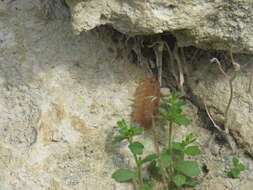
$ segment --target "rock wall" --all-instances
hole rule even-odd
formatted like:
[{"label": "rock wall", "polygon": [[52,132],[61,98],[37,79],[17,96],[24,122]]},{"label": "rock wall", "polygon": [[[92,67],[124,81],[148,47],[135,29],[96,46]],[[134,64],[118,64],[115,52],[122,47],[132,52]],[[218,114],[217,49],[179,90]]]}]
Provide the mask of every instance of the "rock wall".
[{"label": "rock wall", "polygon": [[120,184],[111,179],[111,173],[126,161],[122,157],[109,153],[106,147],[110,144],[113,133],[113,128],[117,120],[128,117],[131,112],[132,97],[139,79],[144,76],[144,72],[129,62],[125,54],[119,54],[118,50],[121,46],[121,42],[116,43],[112,41],[110,32],[88,32],[76,37],[73,33],[69,18],[68,9],[59,1],[44,2],[32,0],[25,0],[13,1],[0,1],[0,108],[1,112],[0,119],[0,189],[11,190],[52,190],[109,189],[130,189],[131,185],[127,184]]},{"label": "rock wall", "polygon": [[[205,103],[216,123],[221,126],[224,125],[224,115],[230,96],[230,86],[229,82],[230,78],[235,74],[231,67],[227,72],[227,77],[223,75],[216,63],[210,63],[209,59],[205,58],[199,61],[198,67],[193,71],[188,79],[188,83],[193,95],[196,100],[197,104],[205,111]],[[229,129],[231,133],[234,137],[239,145],[244,148],[246,152],[253,156],[253,142],[252,123],[253,119],[252,112],[252,105],[253,101],[252,92],[249,92],[250,81],[252,69],[252,56],[240,55],[236,57],[236,62],[240,63],[241,67],[240,71],[233,82],[233,97],[231,105],[229,109],[228,115],[229,123]],[[223,65],[225,63],[223,59]]]},{"label": "rock wall", "polygon": [[[143,3],[139,1],[132,2],[128,1],[84,1],[67,1],[71,9],[71,14],[63,0],[21,0],[17,1],[9,0],[2,0],[0,4],[0,158],[0,189],[9,190],[121,190],[133,189],[130,183],[118,183],[111,179],[111,174],[118,168],[133,166],[125,143],[114,147],[111,142],[115,132],[115,123],[122,118],[129,119],[132,109],[134,93],[140,79],[147,75],[143,68],[133,64],[128,53],[132,50],[138,51],[134,45],[129,45],[119,33],[111,29],[102,27],[77,35],[73,34],[70,15],[75,31],[89,30],[100,24],[111,24],[120,31],[131,34],[151,34],[166,31],[169,23],[168,16],[178,15],[179,7],[183,7],[185,1],[178,1],[176,8],[174,1],[170,3],[147,0],[148,10],[143,10]],[[199,116],[199,109],[188,101],[185,113],[192,120],[192,124],[187,128],[177,128],[175,132],[175,138],[180,141],[183,136],[191,132],[198,138],[197,142],[203,149],[203,155],[198,158],[199,163],[207,168],[207,172],[203,172],[200,185],[195,189],[204,190],[227,190],[228,188],[238,190],[251,190],[253,175],[253,166],[252,159],[243,154],[239,155],[248,169],[242,176],[241,180],[233,181],[224,175],[224,171],[232,157],[228,150],[225,146],[214,143],[212,148],[206,146],[211,136],[211,132],[202,127],[206,125]],[[215,73],[209,72],[208,60],[203,60],[194,64],[202,64],[187,78],[189,87],[193,90],[193,94],[201,103],[204,99],[209,106],[213,106],[221,112],[227,99],[227,81],[219,77],[217,69]],[[231,113],[236,114],[236,124],[232,131],[237,141],[248,153],[252,154],[251,116],[247,113],[251,100],[244,92],[248,75],[247,65],[236,83],[237,99],[233,104]],[[209,4],[191,4],[182,11],[186,14],[181,20],[176,17],[171,17],[176,23],[172,32],[182,46],[187,45],[205,46],[213,36],[206,38],[209,34],[203,30],[202,37],[195,36],[187,39],[196,39],[192,42],[183,44],[183,38],[179,37],[183,32],[194,34],[197,30],[202,31],[198,18],[199,12],[208,14],[215,1],[209,1]],[[248,35],[252,37],[250,31],[235,35],[235,44],[242,36],[241,45],[232,50],[239,51],[251,51],[252,45]],[[143,142],[149,153],[154,151],[153,144],[150,136],[146,134],[138,139]],[[221,46],[222,32],[216,36],[219,43],[210,42],[213,48],[227,49],[227,38]],[[192,29],[191,22],[187,16],[194,7],[195,12],[190,13],[197,28]],[[161,139],[161,145],[166,141],[165,131],[158,131]],[[157,17],[163,17],[163,22],[151,20],[156,13]],[[248,3],[240,0],[238,10]],[[104,10],[111,10],[113,15],[102,14]],[[242,18],[246,15],[250,17],[252,13],[246,11]],[[181,33],[175,28],[182,24]],[[225,5],[223,1],[218,1],[216,5]],[[244,26],[247,31],[252,25]],[[143,55],[142,62],[147,61]],[[161,189],[158,183],[156,190]],[[236,108],[236,104],[240,104],[240,108]],[[119,14],[119,8],[124,11]],[[208,96],[214,92],[215,96]],[[207,12],[206,5],[210,6]],[[152,10],[152,15],[147,11]],[[137,6],[139,11],[133,8]],[[157,22],[155,26],[151,22]],[[242,83],[243,91],[240,91]],[[167,8],[162,8],[166,4]]]},{"label": "rock wall", "polygon": [[233,0],[229,1],[225,0],[196,0],[192,1],[184,0],[133,0],[66,0],[71,9],[72,25],[77,33],[89,30],[98,26],[106,24],[113,26],[116,30],[129,35],[147,35],[167,32],[171,32],[177,39],[179,46],[188,46],[192,45],[204,49],[229,50],[231,49],[235,52],[253,52],[253,27],[252,23],[253,17],[253,2],[250,0]]}]

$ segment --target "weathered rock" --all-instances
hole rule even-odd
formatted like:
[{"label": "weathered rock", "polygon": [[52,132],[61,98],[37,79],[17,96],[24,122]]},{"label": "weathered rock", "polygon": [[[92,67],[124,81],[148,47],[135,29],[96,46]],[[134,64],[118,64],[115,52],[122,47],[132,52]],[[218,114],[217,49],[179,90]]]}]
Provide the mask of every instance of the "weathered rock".
[{"label": "weathered rock", "polygon": [[[224,114],[227,105],[229,101],[230,93],[229,79],[233,74],[233,69],[228,70],[228,77],[224,76],[219,69],[217,63],[210,63],[208,59],[203,58],[198,66],[191,74],[188,80],[189,87],[190,87],[194,97],[200,106],[205,110],[204,103],[206,104],[213,118],[217,124],[221,126],[224,125]],[[232,134],[235,138],[238,143],[249,153],[253,156],[253,142],[252,123],[253,119],[252,110],[252,104],[253,102],[252,97],[248,91],[249,87],[250,75],[250,65],[251,60],[249,56],[242,56],[237,57],[236,61],[241,64],[241,70],[234,81],[233,84],[234,91],[233,98],[228,114],[228,119],[230,124],[229,129]]]},{"label": "weathered rock", "polygon": [[77,33],[90,30],[98,26],[107,24],[121,32],[130,35],[147,35],[167,32],[171,32],[177,39],[179,46],[188,46],[192,45],[201,48],[207,49],[228,50],[232,47],[234,52],[253,52],[253,25],[251,21],[253,20],[253,1],[245,0],[240,1],[236,0],[229,1],[221,0],[196,0],[192,1],[184,0],[179,1],[175,0],[170,1],[164,0],[134,0],[136,1],[127,0],[66,0],[70,8],[72,17],[72,25]]},{"label": "weathered rock", "polygon": [[[138,81],[146,74],[139,68],[128,60],[129,50],[116,33],[111,34],[112,30],[104,29],[92,31],[76,36],[72,34],[68,10],[62,0],[41,1],[37,0],[5,0],[0,3],[0,109],[0,189],[9,190],[94,190],[126,190],[133,189],[130,183],[117,183],[111,178],[111,174],[118,168],[133,166],[133,160],[125,142],[112,146],[112,138],[115,134],[115,122],[123,118],[129,119],[133,97]],[[179,127],[175,129],[175,139],[180,140],[187,134],[191,132],[197,137],[197,143],[204,149],[210,137],[210,132],[200,127],[201,126],[197,108],[188,102],[184,112],[193,121],[189,127]],[[214,157],[209,150],[203,150],[204,155],[198,157],[198,161],[202,166],[205,162],[210,172],[210,182],[218,182],[211,177],[219,175],[219,179],[226,179],[221,174],[222,170],[216,173],[216,167],[221,163],[223,169],[226,165],[220,161],[224,155],[218,147]],[[138,138],[145,145],[146,153],[150,153],[154,150],[151,136],[147,134]],[[251,179],[245,175],[240,190],[246,185],[250,186]],[[252,160],[244,158],[243,162],[247,161],[248,174],[252,172]],[[162,130],[159,135],[161,143],[166,143],[166,133]],[[206,182],[209,187],[219,187],[212,183]],[[204,189],[200,184],[199,189]],[[113,34],[114,40],[110,39]]]},{"label": "weathered rock", "polygon": [[33,0],[11,1],[1,1],[0,8],[0,109],[0,189],[13,190],[51,190],[112,189],[126,190],[131,188],[131,184],[116,183],[111,177],[112,172],[124,164],[127,158],[109,152],[113,133],[113,128],[118,120],[122,118],[129,118],[131,111],[132,98],[138,81],[145,73],[129,62],[128,58],[124,52],[119,57],[118,50],[122,43],[114,43],[106,30],[102,33],[90,32],[77,36],[73,35],[67,10],[61,2],[51,1],[46,4]]},{"label": "weathered rock", "polygon": [[160,90],[161,96],[167,97],[165,96],[169,97],[171,94],[171,92],[169,88],[161,88]]},{"label": "weathered rock", "polygon": [[227,155],[227,150],[224,150],[226,151],[219,154],[221,155],[217,156],[211,155],[206,152],[204,158],[204,162],[207,166],[208,172],[202,180],[200,185],[194,189],[199,190],[226,190],[230,189],[243,190],[249,190],[251,189],[253,184],[252,181],[253,177],[252,172],[252,165],[251,160],[249,164],[248,161],[243,155],[240,155],[240,159],[245,165],[247,169],[243,172],[240,174],[240,178],[236,179],[232,179],[227,177],[225,171],[228,171],[228,167],[229,168],[233,167],[231,165],[232,156]]}]

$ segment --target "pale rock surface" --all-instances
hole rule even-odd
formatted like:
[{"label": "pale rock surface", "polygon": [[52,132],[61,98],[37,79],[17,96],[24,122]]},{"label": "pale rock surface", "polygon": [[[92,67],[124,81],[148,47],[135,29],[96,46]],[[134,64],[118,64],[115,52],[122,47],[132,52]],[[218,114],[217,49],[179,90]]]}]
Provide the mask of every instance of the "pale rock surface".
[{"label": "pale rock surface", "polygon": [[192,45],[201,48],[207,49],[228,50],[232,47],[234,52],[253,52],[253,4],[252,0],[233,0],[229,1],[223,0],[169,0],[91,0],[65,0],[71,9],[72,24],[76,33],[90,30],[98,26],[107,24],[121,32],[132,36],[139,35],[147,35],[167,32],[171,32],[177,39],[179,46],[188,46]]},{"label": "pale rock surface", "polygon": [[[132,110],[133,96],[139,80],[146,76],[142,70],[128,60],[128,50],[120,39],[116,44],[117,34],[107,29],[102,29],[85,33],[78,36],[73,35],[70,23],[68,11],[62,1],[18,0],[0,1],[0,112],[0,190],[128,190],[133,189],[131,184],[125,183],[118,183],[111,179],[111,175],[116,169],[129,167],[133,164],[126,143],[112,145],[112,138],[116,134],[115,123],[122,118],[129,119]],[[202,146],[204,154],[198,157],[198,161],[201,165],[206,164],[209,171],[209,178],[197,187],[199,189],[218,190],[219,185],[225,189],[229,179],[222,175],[222,170],[216,171],[218,165],[225,169],[225,163],[231,159],[231,155],[226,155],[225,161],[221,161],[225,153],[221,151],[219,146],[214,156],[206,147],[210,137],[210,132],[202,127],[198,114],[198,109],[189,102],[183,111],[192,122],[190,126],[186,127],[182,126],[175,129],[175,140],[182,140],[183,136],[191,132],[197,137],[197,144]],[[251,186],[252,162],[249,158],[244,158],[244,162],[249,170],[244,175],[240,186],[240,181],[234,181],[236,189],[245,190]],[[152,137],[147,134],[138,138],[146,147],[146,154],[153,152]],[[166,143],[166,135],[162,129],[158,129],[161,145]],[[113,34],[114,40],[110,39]]]},{"label": "pale rock surface", "polygon": [[[213,118],[216,123],[221,126],[224,124],[224,113],[227,105],[229,101],[230,94],[229,79],[233,74],[233,69],[228,70],[227,73],[229,77],[225,77],[221,72],[218,67],[217,63],[210,63],[210,60],[204,58],[199,61],[198,67],[194,69],[188,79],[188,84],[191,89],[194,98],[199,106],[205,109],[204,103],[205,103]],[[231,104],[228,115],[230,125],[229,129],[239,145],[244,148],[244,150],[253,156],[253,138],[252,127],[253,117],[252,112],[253,100],[251,94],[248,92],[250,79],[250,69],[251,61],[250,56],[242,56],[237,56],[236,61],[241,64],[241,70],[238,74],[233,84],[234,92],[234,97]]]},{"label": "pale rock surface", "polygon": [[133,95],[139,79],[144,76],[144,72],[129,62],[125,54],[119,57],[117,51],[121,44],[112,42],[110,33],[89,32],[76,37],[72,31],[67,8],[59,1],[53,1],[47,5],[41,1],[29,0],[9,1],[0,1],[0,111],[0,190],[7,190],[103,190],[129,190],[132,185],[116,183],[111,177],[112,172],[124,164],[127,158],[110,152],[107,147],[111,145],[113,130],[117,120],[124,118],[128,119],[130,114]]}]

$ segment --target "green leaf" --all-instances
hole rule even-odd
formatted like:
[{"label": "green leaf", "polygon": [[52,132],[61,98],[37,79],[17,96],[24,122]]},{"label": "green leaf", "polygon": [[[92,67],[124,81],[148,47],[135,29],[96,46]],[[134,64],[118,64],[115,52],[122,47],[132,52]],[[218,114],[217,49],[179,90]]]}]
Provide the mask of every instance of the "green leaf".
[{"label": "green leaf", "polygon": [[114,136],[113,143],[117,143],[120,142],[125,139],[125,137],[120,135],[115,137]]},{"label": "green leaf", "polygon": [[136,173],[129,170],[123,169],[119,169],[112,174],[112,178],[119,182],[123,182],[128,181],[132,179],[137,178],[137,174]]},{"label": "green leaf", "polygon": [[129,136],[130,133],[128,129],[126,128],[121,128],[119,131],[119,133],[122,134],[120,135],[125,137]]},{"label": "green leaf", "polygon": [[194,142],[195,140],[196,142],[196,138],[193,138],[193,134],[191,133],[189,134],[188,134],[183,142],[184,145],[188,145]]},{"label": "green leaf", "polygon": [[128,146],[132,153],[134,154],[138,154],[139,155],[143,154],[143,151],[144,147],[141,143],[136,141],[137,142],[133,142]]},{"label": "green leaf", "polygon": [[184,101],[179,100],[180,96],[179,94],[172,94],[172,97],[168,99],[162,99],[163,104],[159,108],[160,115],[158,115],[158,118],[168,120],[179,125],[186,125],[190,124],[190,122],[185,116],[180,113],[182,113],[182,109],[181,107],[187,103]]},{"label": "green leaf", "polygon": [[190,177],[186,177],[186,182],[184,183],[188,186],[195,187],[198,183],[196,180]]},{"label": "green leaf", "polygon": [[193,139],[193,133],[191,133],[187,135],[185,139],[187,139],[184,141],[188,142],[192,141],[190,140]]},{"label": "green leaf", "polygon": [[131,121],[130,124],[130,129],[137,128],[138,128],[137,124],[133,121]]},{"label": "green leaf", "polygon": [[152,187],[148,184],[142,184],[140,188],[142,190],[152,190]]},{"label": "green leaf", "polygon": [[173,142],[172,147],[174,150],[184,151],[185,145],[179,142]]},{"label": "green leaf", "polygon": [[172,104],[175,104],[177,102],[181,95],[181,94],[177,92],[173,94],[172,93],[172,97],[168,99],[168,102]]},{"label": "green leaf", "polygon": [[[173,154],[176,158],[176,159],[180,160],[184,160],[184,152],[183,152],[185,148],[185,145],[183,143],[177,142],[173,142],[172,146],[172,150]],[[167,150],[167,153],[169,153],[169,150]]]},{"label": "green leaf", "polygon": [[232,168],[228,173],[227,171],[227,176],[231,178],[239,178],[240,173],[245,170],[245,166],[241,163],[240,163],[238,158],[233,158],[232,161],[234,168]]},{"label": "green leaf", "polygon": [[202,154],[201,153],[201,152],[198,146],[190,146],[186,148],[184,152],[189,155],[194,156]]},{"label": "green leaf", "polygon": [[177,187],[180,187],[185,184],[186,180],[186,177],[180,174],[177,174],[173,179],[173,181]]},{"label": "green leaf", "polygon": [[141,159],[141,164],[145,164],[144,163],[152,161],[158,158],[158,155],[154,154],[151,154],[147,156],[142,160]]},{"label": "green leaf", "polygon": [[160,169],[161,168],[157,167],[157,163],[155,160],[151,162],[148,166],[148,170],[151,175],[155,177],[160,177]]},{"label": "green leaf", "polygon": [[245,166],[241,163],[240,164],[239,163],[237,167],[240,171],[244,171],[245,170]]},{"label": "green leaf", "polygon": [[125,120],[121,119],[123,120],[118,121],[117,124],[119,128],[127,128],[127,124],[126,124]]},{"label": "green leaf", "polygon": [[175,163],[174,162],[173,166],[175,169],[181,172],[186,175],[191,177],[198,176],[200,174],[200,170],[198,165],[197,162],[193,161],[180,161]]},{"label": "green leaf", "polygon": [[179,101],[175,103],[176,108],[177,107],[180,107],[186,104],[186,102],[184,101]]},{"label": "green leaf", "polygon": [[236,167],[239,163],[239,159],[235,157],[232,159],[232,161],[234,166]]},{"label": "green leaf", "polygon": [[132,128],[133,135],[132,133],[133,136],[141,135],[143,133],[144,129],[139,127],[135,127],[137,128]]},{"label": "green leaf", "polygon": [[163,165],[163,167],[168,167],[172,159],[170,155],[166,153],[162,153],[160,156],[161,161]]},{"label": "green leaf", "polygon": [[227,176],[231,178],[239,178],[240,173],[245,169],[245,167],[243,164],[239,169],[238,167],[231,169],[228,173],[227,171]]},{"label": "green leaf", "polygon": [[164,115],[160,114],[155,116],[157,119],[166,120],[167,120],[167,117]]},{"label": "green leaf", "polygon": [[175,123],[179,125],[185,125],[186,126],[190,124],[190,121],[183,115],[177,115],[174,120],[174,124]]},{"label": "green leaf", "polygon": [[185,156],[184,152],[179,150],[174,149],[173,152],[173,156],[175,156],[176,160],[181,161],[185,160],[184,159],[184,155]]},{"label": "green leaf", "polygon": [[144,181],[140,188],[142,190],[152,190],[152,181],[148,180],[144,180]]},{"label": "green leaf", "polygon": [[240,170],[239,170],[235,168],[233,169],[227,173],[227,176],[231,178],[239,178],[240,172]]},{"label": "green leaf", "polygon": [[175,99],[179,99],[181,97],[181,93],[180,92],[176,92],[172,94],[172,97]]}]

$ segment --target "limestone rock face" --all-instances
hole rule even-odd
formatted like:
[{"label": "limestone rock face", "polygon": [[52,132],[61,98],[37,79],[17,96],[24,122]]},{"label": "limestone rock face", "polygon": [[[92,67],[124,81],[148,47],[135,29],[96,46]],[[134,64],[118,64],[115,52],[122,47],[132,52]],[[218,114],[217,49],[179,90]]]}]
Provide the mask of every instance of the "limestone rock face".
[{"label": "limestone rock face", "polygon": [[[225,77],[221,72],[218,67],[216,63],[211,63],[206,58],[205,61],[201,60],[199,66],[193,71],[188,79],[189,85],[194,96],[199,105],[205,110],[204,103],[206,104],[213,118],[218,125],[222,126],[224,123],[224,113],[230,97],[230,93],[229,78],[233,76],[233,69],[227,71],[228,77]],[[241,70],[237,76],[233,83],[233,99],[228,113],[229,125],[229,129],[232,134],[238,143],[249,153],[253,156],[253,140],[252,125],[253,119],[252,110],[253,100],[250,92],[249,94],[250,70],[251,60],[249,56],[237,56],[236,61],[241,64]]]},{"label": "limestone rock face", "polygon": [[[116,133],[115,126],[117,121],[123,118],[129,120],[132,108],[134,93],[140,79],[146,76],[143,70],[129,60],[130,49],[121,34],[107,28],[102,28],[82,33],[78,36],[73,34],[70,18],[70,13],[63,0],[5,0],[0,2],[0,169],[0,190],[133,190],[131,183],[117,183],[111,177],[112,173],[119,168],[133,167],[133,160],[127,148],[127,144],[123,142],[117,145],[112,144],[113,137]],[[231,183],[223,172],[227,163],[232,158],[224,146],[214,145],[214,151],[209,151],[206,146],[211,135],[207,129],[203,128],[198,108],[188,101],[184,111],[192,123],[187,127],[182,126],[175,129],[175,140],[181,140],[185,134],[193,133],[197,138],[197,143],[203,150],[203,154],[197,158],[200,165],[206,164],[209,173],[203,175],[208,175],[196,189],[203,190],[215,190],[226,189]],[[226,82],[217,80],[217,72],[214,76],[207,69],[205,64],[201,70],[192,73],[189,82],[197,98],[208,98],[207,104],[218,104],[217,109],[223,110],[224,103],[227,97]],[[251,116],[248,116],[247,110],[250,99],[242,92],[237,89],[246,89],[245,82],[241,88],[239,81],[247,80],[244,75],[240,75],[236,87],[239,109],[233,102],[232,111],[237,114],[233,131],[241,144],[245,143],[245,149],[252,154],[252,134],[250,130]],[[242,155],[243,161],[249,169],[243,174],[242,181],[234,181],[230,189],[241,190],[250,190],[253,170],[253,164],[251,159]],[[145,145],[146,153],[154,152],[152,137],[146,133],[138,139]],[[158,127],[157,131],[162,145],[167,143],[166,131]],[[92,6],[101,9],[103,4],[108,8],[110,2],[101,1],[101,6]],[[166,16],[167,11],[159,8],[157,3],[157,10]],[[139,5],[140,1],[133,1],[131,6]],[[73,5],[81,5],[79,1],[71,1]],[[192,83],[199,78],[201,79],[199,85]],[[97,1],[85,1],[87,6]],[[158,31],[148,30],[154,33],[162,31],[157,24]],[[163,94],[167,96],[171,92],[166,89]],[[210,82],[210,89],[204,85]],[[139,29],[132,26],[137,34]],[[127,2],[120,3],[125,6],[131,1]],[[156,190],[161,190],[158,183]],[[96,13],[91,11],[89,17]],[[222,99],[217,98],[224,93]],[[215,96],[208,99],[209,94]],[[247,70],[242,70],[247,74]]]},{"label": "limestone rock face", "polygon": [[171,32],[177,39],[179,46],[188,46],[192,45],[204,49],[231,50],[231,46],[234,52],[253,52],[253,1],[245,0],[240,1],[236,0],[229,1],[223,0],[195,0],[191,1],[185,0],[134,0],[136,1],[128,0],[65,0],[71,9],[72,23],[74,30],[78,33],[90,30],[98,26],[106,24],[113,26],[116,30],[129,35],[147,35],[167,32]]},{"label": "limestone rock face", "polygon": [[110,152],[110,148],[113,132],[113,128],[118,120],[122,118],[128,119],[130,114],[133,95],[138,81],[145,73],[129,62],[125,54],[119,54],[118,50],[121,45],[112,41],[109,33],[90,32],[77,36],[73,34],[69,18],[68,10],[62,1],[51,1],[46,4],[42,1],[32,0],[11,1],[0,1],[0,122],[0,189],[11,190],[74,190],[87,189],[108,190],[112,189],[127,190],[131,188],[131,184],[124,184],[116,183],[111,177],[112,172],[121,167],[127,158],[118,156]]}]

